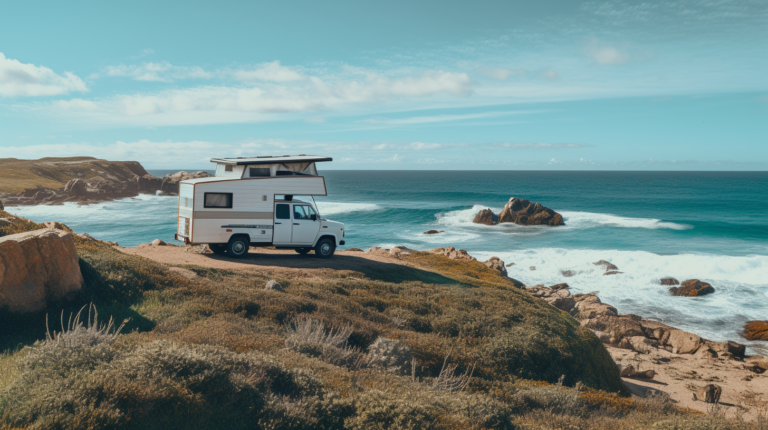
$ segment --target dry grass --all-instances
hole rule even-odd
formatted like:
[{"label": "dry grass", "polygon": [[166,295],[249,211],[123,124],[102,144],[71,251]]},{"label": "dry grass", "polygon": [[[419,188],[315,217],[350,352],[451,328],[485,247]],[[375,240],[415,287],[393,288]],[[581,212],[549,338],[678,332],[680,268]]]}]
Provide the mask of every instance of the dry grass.
[{"label": "dry grass", "polygon": [[[96,324],[63,323],[71,334],[46,335],[44,315],[30,316],[12,326],[0,323],[0,339],[8,352],[0,360],[0,427],[79,428],[172,428],[377,429],[652,428],[742,429],[746,424],[677,409],[665,399],[635,400],[623,397],[616,367],[598,340],[565,314],[523,293],[482,264],[468,264],[422,254],[403,257],[413,266],[400,269],[372,267],[365,272],[318,270],[240,272],[188,267],[199,275],[194,281],[181,277],[160,264],[92,242],[80,241],[81,266],[86,282],[81,301],[95,303],[100,313],[120,321],[131,318],[120,337]],[[391,373],[383,369],[349,364],[331,349],[364,354],[379,336],[395,339],[412,350],[416,363],[413,376]],[[268,279],[276,279],[287,292],[263,290]],[[61,335],[83,340],[62,342]]]},{"label": "dry grass", "polygon": [[80,178],[92,181],[98,181],[108,177],[112,178],[129,179],[135,175],[142,176],[147,173],[139,163],[101,160],[90,157],[68,157],[66,158],[44,158],[37,160],[22,160],[11,158],[0,159],[0,193],[17,193],[27,189],[39,186],[56,189],[61,188],[71,179]]}]

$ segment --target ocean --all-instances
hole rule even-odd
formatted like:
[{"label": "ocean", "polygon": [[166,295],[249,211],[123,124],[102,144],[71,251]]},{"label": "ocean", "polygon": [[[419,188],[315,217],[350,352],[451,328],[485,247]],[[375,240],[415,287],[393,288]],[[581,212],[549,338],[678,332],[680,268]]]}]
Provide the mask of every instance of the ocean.
[{"label": "ocean", "polygon": [[[508,275],[529,285],[567,282],[574,293],[594,292],[622,313],[630,313],[669,324],[715,341],[735,340],[747,343],[751,353],[768,354],[767,342],[746,342],[739,334],[747,320],[768,318],[768,172],[574,172],[552,171],[324,171],[329,196],[316,198],[321,216],[346,223],[346,247],[394,246],[402,245],[421,250],[450,246],[466,250],[482,262],[494,255],[511,264]],[[88,206],[66,205],[9,208],[11,212],[38,222],[59,220],[79,232],[130,247],[159,238],[172,243],[176,227],[177,197],[145,196]],[[472,224],[473,214],[488,206],[498,213],[510,197],[526,198],[562,213],[566,224],[562,227],[503,225],[489,226]],[[696,278],[711,283],[717,292],[701,298],[672,297],[656,280],[667,275],[682,280]],[[619,275],[603,276],[603,270],[591,263],[605,259],[619,267]],[[445,231],[435,235],[421,234],[430,229]],[[563,270],[575,271],[575,276],[563,277]],[[157,176],[168,172],[149,171]]]}]

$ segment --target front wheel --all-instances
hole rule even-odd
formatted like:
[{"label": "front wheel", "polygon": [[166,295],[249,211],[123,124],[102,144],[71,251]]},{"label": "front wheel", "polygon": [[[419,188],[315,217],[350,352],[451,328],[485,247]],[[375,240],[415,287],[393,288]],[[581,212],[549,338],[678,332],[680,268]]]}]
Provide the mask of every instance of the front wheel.
[{"label": "front wheel", "polygon": [[229,241],[227,245],[227,254],[231,257],[241,258],[247,255],[249,247],[249,238],[246,236],[233,236]]},{"label": "front wheel", "polygon": [[309,252],[313,249],[308,247],[306,248],[296,248],[295,251],[300,254],[303,255],[305,255],[309,253]]},{"label": "front wheel", "polygon": [[315,247],[315,253],[317,257],[324,258],[329,258],[334,254],[335,250],[335,244],[333,240],[329,238],[324,238],[317,243]]}]

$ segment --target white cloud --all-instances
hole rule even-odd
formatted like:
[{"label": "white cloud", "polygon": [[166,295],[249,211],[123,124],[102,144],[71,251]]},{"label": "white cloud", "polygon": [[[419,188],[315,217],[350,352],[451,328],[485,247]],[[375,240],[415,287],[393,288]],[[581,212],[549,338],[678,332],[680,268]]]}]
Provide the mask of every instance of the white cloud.
[{"label": "white cloud", "polygon": [[264,63],[253,69],[240,69],[232,71],[232,75],[237,79],[241,81],[252,81],[257,80],[261,81],[282,82],[289,82],[304,79],[302,75],[288,67],[281,65],[279,61],[272,61],[274,62]]},{"label": "white cloud", "polygon": [[[471,82],[467,74],[436,71],[429,71],[415,77],[406,76],[393,79],[373,72],[359,80],[352,80],[333,76],[323,79],[314,76],[304,80],[280,83],[264,83],[257,86],[204,86],[167,90],[155,93],[126,94],[93,101],[78,107],[75,101],[59,101],[51,104],[57,113],[89,122],[95,120],[115,124],[156,125],[175,125],[205,123],[226,123],[256,121],[274,119],[271,115],[282,113],[298,113],[330,110],[352,104],[367,104],[439,95],[466,96],[472,92]],[[163,76],[159,69],[148,73],[159,78]],[[146,68],[136,72],[134,76],[143,76]],[[130,69],[126,69],[126,73],[135,73]],[[122,68],[113,73],[123,73]]]},{"label": "white cloud", "polygon": [[631,61],[630,55],[625,51],[604,43],[596,39],[592,39],[587,42],[584,48],[584,54],[593,60],[596,64],[603,65],[619,65],[627,63]]},{"label": "white cloud", "polygon": [[49,68],[28,63],[22,63],[17,60],[6,58],[4,54],[0,51],[0,96],[7,97],[30,96],[48,96],[65,94],[75,91],[88,91],[85,83],[77,76],[70,72],[66,72],[62,75],[56,73]]},{"label": "white cloud", "polygon": [[418,142],[414,142],[409,146],[413,149],[418,150],[430,150],[439,149],[443,147],[443,145],[438,143],[428,143]]},{"label": "white cloud", "polygon": [[[103,72],[106,76],[115,77],[129,77],[134,80],[143,81],[150,81],[171,82],[178,79],[208,79],[214,77],[213,73],[208,72],[197,66],[191,67],[175,66],[166,61],[157,63],[149,62],[145,62],[140,65],[127,65],[109,66],[105,67]],[[100,75],[96,74],[91,77],[97,78]]]},{"label": "white cloud", "polygon": [[526,75],[527,71],[523,69],[516,69],[494,68],[482,68],[477,70],[482,74],[498,80],[505,80],[511,77],[516,76],[521,76]]}]

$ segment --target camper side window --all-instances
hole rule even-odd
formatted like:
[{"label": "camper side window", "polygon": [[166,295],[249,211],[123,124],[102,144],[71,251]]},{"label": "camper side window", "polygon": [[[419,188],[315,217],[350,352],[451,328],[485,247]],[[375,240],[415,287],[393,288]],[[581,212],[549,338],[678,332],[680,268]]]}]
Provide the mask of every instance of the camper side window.
[{"label": "camper side window", "polygon": [[204,193],[204,208],[227,208],[231,209],[233,206],[233,193]]},{"label": "camper side window", "polygon": [[290,219],[290,208],[288,204],[277,204],[276,207],[276,219]]},{"label": "camper side window", "polygon": [[269,177],[270,175],[270,168],[258,168],[250,167],[249,169],[250,177]]}]

